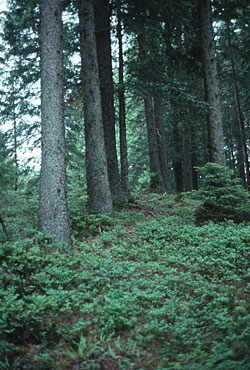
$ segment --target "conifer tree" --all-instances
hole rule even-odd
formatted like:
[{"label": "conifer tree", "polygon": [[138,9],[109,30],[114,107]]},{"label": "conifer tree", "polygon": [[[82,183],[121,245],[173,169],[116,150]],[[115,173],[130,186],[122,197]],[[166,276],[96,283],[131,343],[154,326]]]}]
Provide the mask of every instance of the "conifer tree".
[{"label": "conifer tree", "polygon": [[216,58],[215,53],[215,44],[212,23],[211,0],[198,0],[198,6],[199,22],[201,43],[204,78],[205,98],[208,104],[208,128],[209,138],[210,160],[224,166],[226,162],[224,146],[224,139],[220,101],[220,95],[218,82]]},{"label": "conifer tree", "polygon": [[63,82],[63,66],[62,39],[61,0],[43,0],[41,6],[41,94],[41,109],[42,131],[42,157],[40,181],[39,214],[39,226],[43,233],[48,234],[52,237],[53,242],[71,243],[66,191],[66,174],[65,151],[64,103],[63,98],[64,91]]},{"label": "conifer tree", "polygon": [[86,147],[86,166],[87,188],[89,206],[91,211],[102,214],[104,213],[113,215],[113,208],[110,188],[108,176],[107,163],[105,149],[104,136],[102,118],[102,112],[100,88],[100,84],[98,70],[98,64],[95,33],[94,10],[94,0],[78,0],[79,12],[80,41],[81,49],[82,75],[84,106],[85,139]]}]

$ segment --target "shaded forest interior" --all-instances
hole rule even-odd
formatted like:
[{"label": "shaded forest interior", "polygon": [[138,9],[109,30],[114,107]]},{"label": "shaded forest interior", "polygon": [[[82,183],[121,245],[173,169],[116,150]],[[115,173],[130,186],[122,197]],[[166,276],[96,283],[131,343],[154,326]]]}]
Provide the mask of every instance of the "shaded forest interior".
[{"label": "shaded forest interior", "polygon": [[49,0],[10,0],[0,11],[0,300],[0,368],[16,370],[73,370],[249,370],[250,268],[249,256],[250,234],[250,175],[249,160],[250,142],[249,111],[249,3],[245,0],[179,0]]}]

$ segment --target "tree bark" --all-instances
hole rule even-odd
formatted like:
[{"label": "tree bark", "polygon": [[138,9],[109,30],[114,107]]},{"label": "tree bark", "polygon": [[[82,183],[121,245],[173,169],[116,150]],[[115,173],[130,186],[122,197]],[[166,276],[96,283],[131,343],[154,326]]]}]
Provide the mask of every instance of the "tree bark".
[{"label": "tree bark", "polygon": [[86,148],[86,166],[87,188],[89,206],[91,211],[102,214],[113,215],[113,208],[110,188],[108,176],[107,163],[105,149],[104,136],[102,118],[102,111],[100,85],[98,71],[98,65],[95,33],[94,12],[94,0],[79,0],[79,7],[80,45],[82,65],[82,76],[83,86],[84,108],[85,136]]},{"label": "tree bark", "polygon": [[98,63],[100,85],[102,112],[102,117],[104,133],[105,147],[107,160],[108,174],[112,199],[115,204],[127,201],[127,197],[123,191],[122,192],[121,180],[119,172],[116,146],[115,125],[114,97],[113,80],[110,31],[110,22],[111,10],[109,0],[95,0],[95,21],[96,39]]},{"label": "tree bark", "polygon": [[43,0],[41,7],[41,95],[41,114],[42,136],[42,157],[40,181],[39,216],[39,226],[42,232],[50,235],[53,242],[71,243],[68,210],[66,192],[66,175],[65,152],[64,104],[63,99],[64,94],[63,77],[62,31],[61,8],[61,0]]},{"label": "tree bark", "polygon": [[0,211],[0,223],[5,234],[8,241],[12,240],[11,239],[11,236],[5,224],[3,216],[1,210]]},{"label": "tree bark", "polygon": [[222,165],[226,165],[226,160],[224,146],[224,139],[222,121],[222,117],[220,103],[219,88],[217,76],[217,69],[215,53],[215,45],[212,24],[211,4],[211,0],[198,0],[199,22],[202,53],[202,59],[204,75],[205,96],[208,104],[208,117],[209,133],[211,157],[212,161]]},{"label": "tree bark", "polygon": [[121,181],[123,190],[129,200],[131,198],[129,182],[128,171],[128,154],[126,132],[126,112],[125,105],[124,82],[124,72],[123,49],[122,34],[121,23],[121,19],[118,13],[117,36],[118,40],[119,56],[119,87],[118,91],[119,103],[119,125],[120,147],[120,152],[121,174]]},{"label": "tree bark", "polygon": [[244,186],[250,188],[250,166],[248,156],[248,152],[246,142],[246,138],[244,120],[243,114],[241,108],[239,93],[238,85],[236,77],[234,58],[233,57],[231,39],[230,22],[231,21],[227,20],[227,27],[228,47],[231,66],[232,74],[232,79],[234,90],[235,98],[235,102],[237,114],[238,130],[239,134],[238,141],[238,147],[239,155],[242,159],[240,162],[240,166],[239,170]]},{"label": "tree bark", "polygon": [[148,97],[144,99],[145,110],[147,129],[147,135],[149,148],[150,170],[152,176],[151,179],[150,188],[154,190],[158,190],[163,189],[163,182],[160,165],[159,156],[157,137],[157,131],[155,125],[153,105],[152,97]]},{"label": "tree bark", "polygon": [[184,181],[184,185],[185,191],[189,191],[193,190],[193,171],[191,155],[191,150],[190,137],[189,128],[186,123],[185,125],[184,123],[182,138],[183,138],[183,163]]},{"label": "tree bark", "polygon": [[[175,153],[173,160],[173,168],[174,172],[176,189],[177,193],[179,193],[183,191],[183,185],[182,164],[183,153],[182,148],[182,142],[181,138],[180,131],[177,119],[175,118],[174,122],[173,120],[172,135],[173,144],[173,149]],[[178,109],[176,106],[176,110]]]},{"label": "tree bark", "polygon": [[17,129],[16,108],[15,99],[15,84],[13,81],[13,89],[12,93],[13,99],[12,103],[13,117],[13,125],[14,143],[14,155],[15,171],[14,190],[17,191],[18,189],[18,156],[17,152],[18,148]]},{"label": "tree bark", "polygon": [[158,147],[158,151],[159,157],[160,167],[164,190],[168,191],[169,193],[171,190],[171,186],[170,175],[168,165],[167,151],[165,133],[164,123],[163,108],[162,98],[159,96],[155,96],[154,99],[154,114],[156,130]]},{"label": "tree bark", "polygon": [[[159,156],[157,137],[157,130],[156,132],[154,113],[153,100],[152,96],[144,96],[145,115],[147,128],[147,134],[149,150],[150,169],[151,177],[150,188],[153,190],[157,190],[162,189],[163,182],[160,165]],[[138,35],[139,56],[140,60],[142,63],[146,56],[146,50],[145,41],[143,35]]]}]

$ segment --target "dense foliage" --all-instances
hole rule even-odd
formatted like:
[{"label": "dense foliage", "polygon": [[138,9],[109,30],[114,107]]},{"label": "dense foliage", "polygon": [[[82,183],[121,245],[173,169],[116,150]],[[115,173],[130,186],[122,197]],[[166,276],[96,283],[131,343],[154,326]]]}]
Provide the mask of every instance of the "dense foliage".
[{"label": "dense foliage", "polygon": [[[31,370],[250,370],[250,258],[250,200],[249,196],[250,178],[250,134],[248,100],[249,91],[248,4],[247,0],[196,0],[142,0],[73,0],[9,0],[7,9],[3,11],[0,4],[0,360],[0,369]],[[41,72],[56,72],[55,67],[41,61],[41,50],[48,50],[48,42],[56,39],[63,42],[63,52],[56,65],[64,66],[64,73],[52,73],[61,89],[57,99],[51,105],[50,114],[40,115],[40,96],[56,98],[55,88],[43,89],[53,81],[44,74],[44,88],[40,88]],[[50,153],[47,176],[42,183],[48,201],[41,200],[40,141],[45,158]],[[208,101],[207,91],[215,93],[217,104],[215,118],[223,119],[219,134],[212,116],[215,112],[212,100]],[[48,16],[41,17],[41,8],[57,19],[57,31],[53,32]],[[72,238],[60,238],[66,229],[59,216],[70,222]],[[202,35],[209,28],[211,44],[205,45]],[[55,134],[58,121],[55,106],[60,109],[61,129]],[[215,49],[204,64],[205,54],[214,42]],[[100,208],[91,207],[91,197],[98,200]],[[56,206],[65,194],[63,211]],[[56,230],[52,221],[58,221],[57,239],[52,237]],[[223,162],[214,156],[219,148],[223,157]],[[46,62],[51,62],[51,53],[60,49],[52,47]],[[213,68],[213,78],[207,78],[205,73]],[[41,206],[46,229],[41,227]],[[62,173],[58,171],[60,159],[63,159]],[[102,207],[108,199],[109,212]],[[51,191],[52,177],[57,183]],[[56,11],[46,9],[51,3]],[[49,28],[51,37],[45,41]],[[86,47],[91,30],[91,42]],[[96,74],[90,75],[94,65]],[[209,19],[211,24],[202,24]]]},{"label": "dense foliage", "polygon": [[203,216],[216,221],[222,221],[226,219],[231,219],[237,222],[250,221],[250,199],[249,192],[245,190],[241,184],[239,179],[234,177],[233,171],[226,167],[213,163],[207,163],[205,166],[198,169],[202,177],[202,184],[200,192],[204,199],[203,210],[202,208]]},{"label": "dense foliage", "polygon": [[[116,115],[116,123],[119,119],[118,89],[122,88],[125,94],[129,169],[129,176],[132,191],[148,188],[151,178],[149,167],[149,155],[145,120],[144,97],[162,97],[164,126],[166,135],[166,150],[172,191],[188,191],[197,188],[196,166],[202,166],[209,161],[209,134],[206,123],[208,106],[203,99],[203,82],[197,8],[196,2],[186,1],[143,1],[112,1],[112,23],[111,32]],[[13,0],[9,2],[9,11],[1,14],[1,71],[0,80],[1,98],[0,102],[1,124],[7,122],[9,155],[13,157],[15,152],[18,161],[36,156],[40,138],[39,130],[40,60],[39,40],[40,36],[39,9],[39,1]],[[227,163],[246,188],[250,179],[249,168],[249,141],[248,76],[247,72],[249,51],[247,41],[249,30],[247,15],[249,10],[249,5],[247,1],[232,0],[224,2],[212,1],[217,63]],[[80,53],[76,2],[65,1],[63,5],[65,86],[66,125],[68,169],[70,186],[85,184],[84,165],[85,146],[82,139],[84,132],[83,128]],[[117,34],[116,30],[118,13],[121,20],[123,43],[124,82],[121,86],[118,82],[119,68],[117,50]],[[143,60],[139,56],[138,36],[145,36],[145,54]]]},{"label": "dense foliage", "polygon": [[[41,234],[36,233],[30,238],[2,245],[0,253],[1,269],[0,292],[1,296],[0,315],[0,337],[1,341],[0,362],[2,369],[64,369],[77,367],[85,370],[96,369],[179,369],[244,370],[249,369],[250,354],[248,345],[250,339],[249,324],[250,315],[249,296],[250,272],[249,255],[250,229],[248,224],[235,224],[232,220],[216,224],[211,222],[195,227],[193,212],[200,202],[190,195],[179,198],[165,195],[152,195],[145,193],[126,209],[116,212],[116,221],[108,217],[86,217],[82,222],[82,227],[88,231],[88,236],[79,237],[79,228],[75,231],[78,238],[72,248],[52,247]],[[82,199],[76,198],[73,207],[84,207]],[[77,212],[72,210],[72,217],[77,220]]]}]

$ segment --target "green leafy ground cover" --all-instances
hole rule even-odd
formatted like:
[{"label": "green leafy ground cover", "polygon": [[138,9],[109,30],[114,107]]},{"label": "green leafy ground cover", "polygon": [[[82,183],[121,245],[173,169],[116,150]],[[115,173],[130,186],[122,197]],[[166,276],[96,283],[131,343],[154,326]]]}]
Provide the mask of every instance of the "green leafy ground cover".
[{"label": "green leafy ground cover", "polygon": [[145,193],[128,207],[117,211],[114,220],[107,217],[82,216],[80,204],[71,210],[75,235],[74,245],[71,249],[50,246],[47,240],[37,233],[31,238],[16,242],[2,244],[0,250],[0,341],[0,369],[96,370],[100,369],[147,370],[250,370],[250,224],[230,221],[215,223],[211,221],[199,226],[195,225],[194,212],[198,202],[192,194],[178,197]]}]

